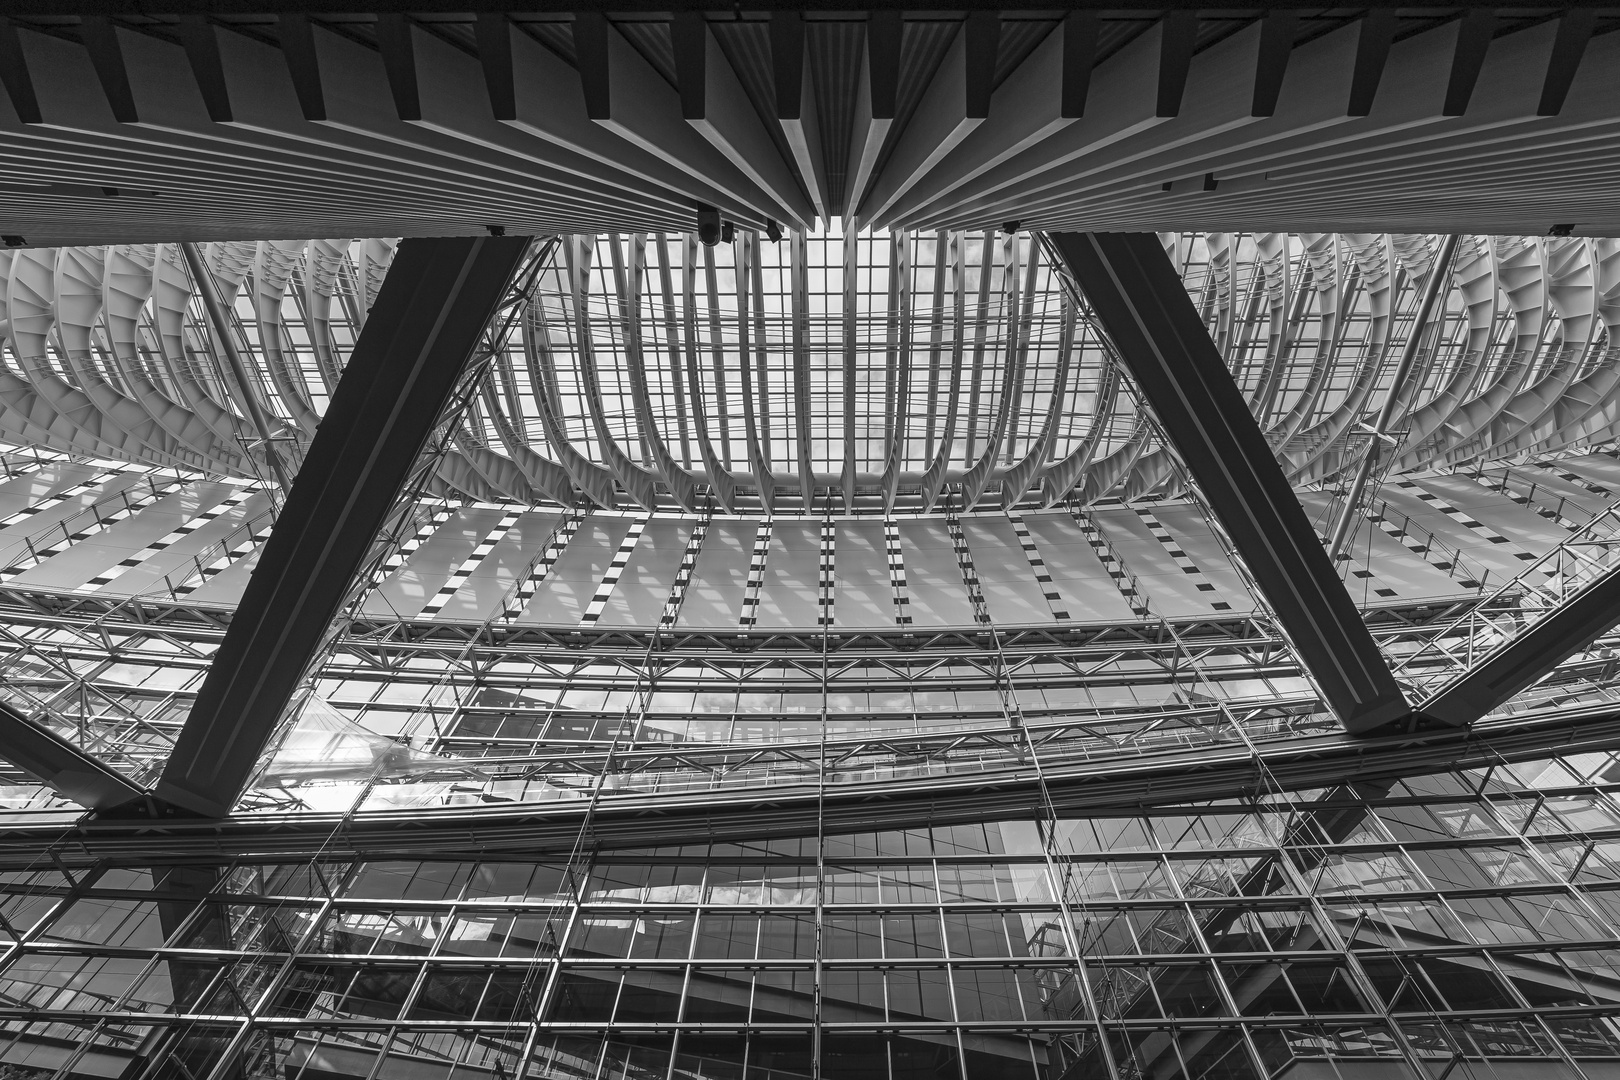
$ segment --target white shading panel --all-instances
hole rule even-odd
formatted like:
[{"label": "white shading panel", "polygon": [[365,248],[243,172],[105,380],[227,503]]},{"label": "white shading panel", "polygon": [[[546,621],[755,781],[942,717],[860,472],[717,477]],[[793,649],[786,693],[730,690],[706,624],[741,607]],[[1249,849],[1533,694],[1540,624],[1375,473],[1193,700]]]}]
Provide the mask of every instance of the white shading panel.
[{"label": "white shading panel", "polygon": [[592,514],[583,523],[517,622],[577,626],[634,519],[627,516]]},{"label": "white shading panel", "polygon": [[1210,616],[1213,612],[1210,592],[1198,589],[1193,576],[1186,573],[1173,555],[1152,533],[1149,527],[1133,509],[1093,509],[1091,515],[1131,574],[1135,575],[1153,614],[1176,618]]},{"label": "white shading panel", "polygon": [[437,617],[442,620],[465,622],[483,622],[495,614],[509,592],[516,588],[518,577],[537,556],[562,517],[558,511],[532,511],[520,516],[505,536],[471,572],[462,588],[447,601]]},{"label": "white shading panel", "polygon": [[[1340,565],[1340,572],[1353,601],[1361,606],[1402,605],[1418,600],[1432,600],[1457,596],[1474,590],[1462,585],[1460,573],[1454,577],[1409,549],[1364,517],[1358,524],[1345,550],[1349,566]],[[1333,498],[1328,492],[1302,491],[1297,495],[1311,520],[1323,520]]]},{"label": "white shading panel", "polygon": [[128,552],[115,563],[94,573],[77,589],[82,592],[94,592],[113,584],[122,576],[159,558],[211,523],[238,510],[263,492],[264,485],[258,484],[230,489],[221,484],[194,484],[185,489],[198,494],[197,505],[179,519],[168,532],[147,541],[139,549]]},{"label": "white shading panel", "polygon": [[1042,585],[1044,597],[1054,617],[1059,620],[1067,620],[1071,618],[1065,607],[1066,602],[1054,582],[1035,541],[1020,513],[1008,509],[1006,516],[1013,526],[1021,547],[1037,582]]},{"label": "white shading panel", "polygon": [[[256,492],[246,501],[229,509],[128,570],[97,590],[97,595],[168,595],[171,584],[178,585],[187,580],[195,581],[199,576],[197,562],[210,563],[224,554],[224,545],[233,545],[254,533],[261,536],[269,532],[271,507],[270,494],[262,490]],[[152,537],[127,537],[134,547],[115,552],[113,562],[119,561],[172,531],[180,522],[170,517]],[[191,594],[188,599],[212,603],[235,602],[202,597],[203,592],[229,571],[225,571]],[[144,515],[133,520],[140,523]],[[239,588],[231,596],[239,595]]]},{"label": "white shading panel", "polygon": [[212,549],[201,552],[193,563],[201,572],[193,576],[190,569],[182,568],[181,573],[190,575],[173,588],[175,595],[182,598],[191,595],[217,576],[251,555],[256,561],[269,534],[269,526],[264,518],[244,524],[243,528],[228,536]]},{"label": "white shading panel", "polygon": [[844,519],[836,522],[837,533],[834,564],[836,598],[834,608],[836,625],[840,627],[893,627],[895,623],[891,584],[884,539],[884,523],[879,520]]},{"label": "white shading panel", "polygon": [[30,549],[9,566],[0,570],[0,581],[13,581],[28,571],[80,544],[95,547],[105,533],[168,497],[182,492],[191,486],[176,476],[168,475],[161,479],[151,479],[120,494],[116,500],[104,500],[58,525],[49,536],[35,536],[30,542]]},{"label": "white shading panel", "polygon": [[943,520],[902,518],[898,525],[910,599],[910,612],[915,626],[973,626],[977,623],[957,562],[950,534]]},{"label": "white shading panel", "polygon": [[521,511],[509,506],[503,510],[498,522],[477,544],[467,558],[460,563],[419,612],[419,618],[435,618],[455,595],[461,591],[471,574],[506,536],[521,515]]},{"label": "white shading panel", "polygon": [[[1489,571],[1492,581],[1518,575],[1534,557],[1513,542],[1492,543],[1487,536],[1501,535],[1482,522],[1470,527],[1464,521],[1478,521],[1456,507],[1449,514],[1443,507],[1449,506],[1444,499],[1415,486],[1404,488],[1396,481],[1384,483],[1378,494],[1378,501],[1412,521],[1424,531],[1437,537],[1446,548],[1459,551],[1476,567]],[[1502,503],[1522,512],[1520,508],[1503,498]],[[1430,499],[1421,498],[1423,494],[1431,495]]]},{"label": "white shading panel", "polygon": [[[14,581],[17,586],[62,589],[76,588],[123,559],[140,551],[235,490],[231,485],[216,483],[190,483],[142,508],[138,512],[71,546],[19,575]],[[86,514],[86,525],[94,524],[94,518]]]},{"label": "white shading panel", "polygon": [[1614,493],[1614,497],[1620,497],[1620,457],[1607,452],[1581,455],[1550,462],[1544,469],[1549,472],[1567,472],[1589,483]]},{"label": "white shading panel", "polygon": [[68,463],[52,463],[37,471],[10,478],[0,483],[0,520],[4,520],[47,498],[95,475],[100,471],[91,466]]},{"label": "white shading panel", "polygon": [[1045,596],[1046,586],[1037,581],[1012,523],[1002,514],[962,517],[961,522],[988,611],[993,622],[1006,625],[1050,624],[1055,620]]},{"label": "white shading panel", "polygon": [[1036,543],[1058,592],[1063,596],[1071,618],[1083,622],[1130,622],[1138,620],[1087,541],[1073,515],[1063,510],[1024,513],[1024,521]]},{"label": "white shading panel", "polygon": [[649,630],[657,626],[673,585],[691,533],[696,523],[693,519],[668,520],[662,519],[649,522],[630,560],[626,566],[598,621],[599,625],[630,626]]},{"label": "white shading panel", "polygon": [[651,518],[650,513],[635,517],[621,542],[603,577],[599,582],[581,620],[581,625],[594,626],[598,622],[612,596],[616,591],[621,578],[640,545]]},{"label": "white shading panel", "polygon": [[[1546,468],[1520,467],[1512,470],[1509,497],[1527,498],[1533,510],[1543,509],[1561,515],[1578,527],[1620,497],[1620,490],[1611,489],[1600,482],[1583,476],[1567,467],[1568,462],[1559,461]],[[1486,482],[1499,483],[1502,475],[1499,470],[1487,473]]]},{"label": "white shading panel", "polygon": [[1216,602],[1228,604],[1230,608],[1219,613],[1249,614],[1255,610],[1256,604],[1241,575],[1232,565],[1231,558],[1199,509],[1190,505],[1157,504],[1152,509],[1153,514],[1173,539],[1178,549],[1184,552],[1186,561],[1197,568],[1197,574],[1183,574],[1194,581],[1201,578],[1215,587],[1213,593],[1203,593],[1210,598],[1212,613]]},{"label": "white shading panel", "polygon": [[[1492,490],[1463,475],[1424,477],[1415,485],[1462,513],[1447,516],[1488,542],[1511,552],[1515,546],[1538,557],[1567,539],[1568,532],[1500,492]],[[1479,521],[1484,529],[1467,526],[1464,519]],[[1491,539],[1492,535],[1502,536],[1508,544]]]},{"label": "white shading panel", "polygon": [[378,617],[410,618],[416,615],[498,522],[502,512],[498,509],[475,507],[461,507],[410,558],[396,573],[381,583],[365,601],[362,610],[366,615]]},{"label": "white shading panel", "polygon": [[813,520],[776,519],[761,588],[757,625],[764,627],[815,629],[818,625],[819,611],[818,598],[821,522]]},{"label": "white shading panel", "polygon": [[686,627],[733,629],[737,627],[747,583],[749,560],[758,526],[757,520],[717,519],[712,522],[697,559],[691,583],[687,591],[676,625]]},{"label": "white shading panel", "polygon": [[[8,566],[28,552],[28,540],[38,537],[47,543],[62,536],[61,528],[52,528],[65,522],[71,532],[80,523],[72,520],[91,505],[139,485],[144,488],[144,476],[135,472],[116,474],[76,492],[76,486],[99,475],[102,471],[86,470],[77,481],[55,487],[55,491],[33,501],[32,506],[39,506],[42,501],[66,497],[24,517],[19,517],[28,507],[15,511],[10,517],[18,519],[0,529],[0,567]],[[93,516],[85,514],[83,524],[92,521]],[[116,500],[110,505],[121,506],[123,502]]]},{"label": "white shading panel", "polygon": [[686,546],[677,565],[677,571],[664,607],[661,611],[658,624],[661,629],[667,629],[674,626],[690,586],[695,565],[711,525],[711,517],[706,515],[694,522],[686,541]]},{"label": "white shading panel", "polygon": [[240,603],[241,596],[262,553],[262,543],[199,586],[186,597],[187,602],[234,607]]}]

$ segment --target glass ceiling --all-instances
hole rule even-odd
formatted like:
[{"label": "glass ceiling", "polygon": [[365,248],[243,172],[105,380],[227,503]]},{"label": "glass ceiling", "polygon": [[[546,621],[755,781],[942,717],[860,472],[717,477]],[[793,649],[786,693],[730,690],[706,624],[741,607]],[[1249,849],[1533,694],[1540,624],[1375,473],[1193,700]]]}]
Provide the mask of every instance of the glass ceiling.
[{"label": "glass ceiling", "polygon": [[[763,464],[777,484],[794,487],[805,462],[822,483],[841,476],[850,465],[863,481],[885,472],[891,439],[900,436],[899,470],[921,475],[943,449],[948,466],[965,472],[988,453],[1002,466],[1016,462],[1046,435],[1043,422],[1055,395],[1064,399],[1065,413],[1051,437],[1060,457],[1084,434],[1097,388],[1097,350],[1093,336],[1090,379],[1073,388],[1058,384],[1060,361],[1077,343],[1077,318],[1032,238],[985,233],[921,237],[815,232],[774,243],[746,232],[733,245],[701,246],[694,236],[604,236],[565,243],[559,262],[541,276],[530,331],[542,363],[554,368],[562,429],[589,459],[601,462],[600,432],[622,443],[638,461],[649,462],[648,439],[663,439],[681,468],[701,472],[706,464],[697,440],[708,437],[720,466],[737,476]],[[522,415],[535,415],[533,385],[520,370],[514,377]],[[652,427],[646,430],[635,406],[637,366],[644,373]],[[596,426],[590,399],[599,392],[603,426]],[[525,434],[538,443],[544,435],[532,421]],[[693,401],[702,412],[703,430],[695,423]],[[758,462],[747,433],[756,431]]]},{"label": "glass ceiling", "polygon": [[[335,641],[249,804],[263,811],[341,806],[363,788],[375,807],[572,798],[617,753],[627,795],[733,789],[806,780],[836,744],[838,784],[977,773],[1010,763],[1000,732],[1034,725],[1064,767],[1220,744],[1278,745],[1334,730],[1154,431],[1038,243],[1025,234],[849,235],[834,231],[704,246],[688,235],[565,237],[535,246],[531,293],[509,298],[510,337],[491,327],[492,358],[347,633]],[[179,249],[172,245],[0,252],[0,436],[7,444],[0,493],[0,599],[9,611],[0,666],[10,701],[141,782],[161,766],[276,511],[267,444],[295,471],[389,266],[394,243],[368,240],[211,244],[200,252],[226,297],[251,386],[236,381]],[[1366,513],[1343,573],[1403,678],[1434,681],[1604,569],[1619,467],[1605,454],[1619,422],[1620,241],[1465,237],[1445,308],[1395,414],[1402,450]],[[1301,497],[1325,533],[1368,438],[1362,420],[1383,403],[1438,237],[1186,234],[1162,238]],[[1607,701],[1613,690],[1588,655],[1520,711],[1558,700]],[[254,394],[275,428],[257,431],[244,393]]]},{"label": "glass ceiling", "polygon": [[[1088,313],[1074,309],[1037,241],[1025,233],[845,233],[834,229],[770,240],[748,231],[710,249],[688,234],[572,236],[545,246],[527,305],[464,414],[434,494],[488,501],[695,510],[701,489],[726,509],[819,514],[818,491],[851,512],[932,507],[949,484],[970,504],[1036,505],[1178,493],[1180,475],[1116,377]],[[257,432],[176,245],[21,250],[0,255],[0,288],[8,299],[0,375],[0,431],[19,443],[266,480],[265,437],[296,467],[391,260],[393,241],[213,243],[202,252],[232,309],[234,335],[273,431]],[[1368,438],[1356,421],[1380,402],[1411,324],[1437,236],[1187,234],[1163,238],[1286,468],[1300,485],[1333,485],[1359,459]],[[1614,240],[1465,238],[1443,317],[1397,417],[1414,434],[1396,471],[1466,466],[1599,441],[1608,424],[1616,297]]]}]

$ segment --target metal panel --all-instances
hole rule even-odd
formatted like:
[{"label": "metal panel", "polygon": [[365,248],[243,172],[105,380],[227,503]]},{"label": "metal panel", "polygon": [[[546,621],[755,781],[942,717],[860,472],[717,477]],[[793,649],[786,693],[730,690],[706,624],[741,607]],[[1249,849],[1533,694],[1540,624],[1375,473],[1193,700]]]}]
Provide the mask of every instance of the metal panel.
[{"label": "metal panel", "polygon": [[964,516],[962,526],[992,619],[999,624],[1017,625],[1046,624],[1054,621],[1042,588],[1022,551],[1012,524],[1002,515]]},{"label": "metal panel", "polygon": [[943,521],[926,519],[902,519],[898,524],[911,599],[910,609],[915,625],[920,627],[937,626],[972,626],[975,622],[974,613],[958,568],[950,536]]},{"label": "metal panel", "polygon": [[537,591],[520,621],[548,625],[574,625],[578,623],[632,523],[630,517],[597,514],[586,520]]},{"label": "metal panel", "polygon": [[1165,505],[1154,507],[1155,514],[1191,562],[1197,566],[1203,577],[1216,586],[1216,594],[1210,599],[1223,601],[1232,605],[1232,610],[1245,613],[1254,611],[1254,599],[1238,573],[1232,569],[1229,557],[1224,547],[1196,508]]},{"label": "metal panel", "polygon": [[755,520],[728,520],[713,521],[700,553],[680,612],[679,625],[686,627],[712,627],[735,628],[743,605],[751,550],[758,529]]},{"label": "metal panel", "polygon": [[408,619],[417,615],[502,515],[500,510],[481,507],[466,507],[461,509],[412,554],[408,562],[389,579],[379,584],[363,606],[367,615]]},{"label": "metal panel", "polygon": [[820,547],[820,522],[778,519],[775,525],[761,589],[758,624],[763,627],[815,627],[817,623],[818,567]]},{"label": "metal panel", "polygon": [[835,619],[837,627],[892,627],[895,623],[895,614],[884,540],[883,522],[873,520],[846,520],[838,521],[834,566],[836,585]]},{"label": "metal panel", "polygon": [[657,624],[669,596],[686,549],[695,520],[655,521],[649,524],[608,601],[600,620],[601,625],[647,627]]},{"label": "metal panel", "polygon": [[518,579],[538,556],[562,517],[553,510],[525,513],[513,525],[506,535],[470,573],[463,588],[446,602],[438,617],[447,620],[482,621],[498,613],[519,584]]},{"label": "metal panel", "polygon": [[1350,732],[1368,731],[1406,716],[1410,709],[1303,510],[1157,237],[1152,234],[1058,233],[1051,237],[1125,364],[1262,591],[1332,711]]},{"label": "metal panel", "polygon": [[1056,589],[1064,598],[1067,610],[1073,619],[1084,622],[1130,622],[1136,619],[1082,534],[1073,516],[1065,511],[1024,514],[1024,520],[1038,546]]},{"label": "metal panel", "polygon": [[1185,573],[1163,544],[1158,541],[1135,512],[1122,508],[1115,510],[1092,510],[1091,516],[1119,558],[1137,578],[1142,589],[1150,599],[1154,614],[1172,618],[1206,616],[1211,613],[1211,593],[1199,590],[1191,575]]}]

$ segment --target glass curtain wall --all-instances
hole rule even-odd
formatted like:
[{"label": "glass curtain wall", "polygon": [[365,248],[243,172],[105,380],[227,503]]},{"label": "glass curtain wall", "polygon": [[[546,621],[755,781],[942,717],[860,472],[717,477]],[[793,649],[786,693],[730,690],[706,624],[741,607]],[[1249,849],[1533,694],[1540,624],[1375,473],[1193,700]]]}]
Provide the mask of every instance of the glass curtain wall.
[{"label": "glass curtain wall", "polygon": [[573,850],[428,861],[400,858],[210,859],[176,850],[172,865],[85,862],[69,839],[3,875],[0,1076],[32,1077],[409,1078],[623,1077],[1322,1078],[1517,1077],[1597,1080],[1620,1072],[1620,758],[1594,754],[1092,817],[1058,815],[899,831],[784,835],[751,842],[598,850],[583,831]]}]

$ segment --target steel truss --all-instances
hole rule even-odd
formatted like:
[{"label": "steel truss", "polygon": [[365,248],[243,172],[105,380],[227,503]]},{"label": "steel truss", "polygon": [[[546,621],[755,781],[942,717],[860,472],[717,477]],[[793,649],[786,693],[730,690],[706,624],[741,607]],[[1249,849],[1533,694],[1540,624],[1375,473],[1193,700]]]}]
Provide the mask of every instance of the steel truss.
[{"label": "steel truss", "polygon": [[[574,236],[533,292],[547,347],[504,347],[436,472],[436,491],[482,501],[634,503],[690,512],[708,491],[729,511],[810,512],[814,490],[829,484],[852,512],[904,512],[932,507],[946,481],[965,483],[973,502],[996,497],[1011,507],[1176,494],[1165,447],[1122,406],[1095,327],[1065,302],[1036,244],[974,232],[896,230],[885,245],[862,234],[771,244],[744,230],[735,248],[705,249],[689,234]],[[1620,249],[1612,239],[1463,237],[1436,320],[1397,402],[1387,393],[1439,241],[1425,234],[1178,233],[1164,237],[1179,274],[1292,483],[1340,488],[1366,454],[1362,417],[1387,409],[1396,472],[1520,461],[1615,438],[1613,342]],[[13,257],[31,315],[67,317],[86,355],[68,357],[47,338],[13,334],[6,344],[27,375],[0,404],[0,432],[65,451],[252,476],[263,464],[241,417],[259,407],[296,463],[313,432],[316,400],[328,397],[394,252],[393,241],[209,244],[204,260],[226,291],[234,344],[257,372],[251,400],[224,374],[223,344],[204,319],[197,288],[171,246],[47,250]],[[807,440],[853,430],[842,400],[858,372],[886,388],[861,406],[890,434],[835,461],[812,460]],[[43,393],[59,409],[93,410],[103,434],[64,441],[32,396]],[[887,274],[890,287],[858,295],[873,311],[856,319],[855,273]],[[937,398],[942,360],[959,372],[964,407]],[[754,437],[728,443],[730,407],[754,416]],[[117,301],[85,322],[85,298],[105,284]],[[812,269],[833,276],[815,312],[805,283]],[[123,397],[91,378],[98,365],[128,382]],[[753,279],[765,264],[784,281],[779,292],[764,292]],[[711,277],[730,270],[742,291],[723,296]],[[728,375],[728,356],[744,353],[751,362]],[[853,353],[825,344],[850,333]],[[736,402],[733,374],[753,388]]]}]

